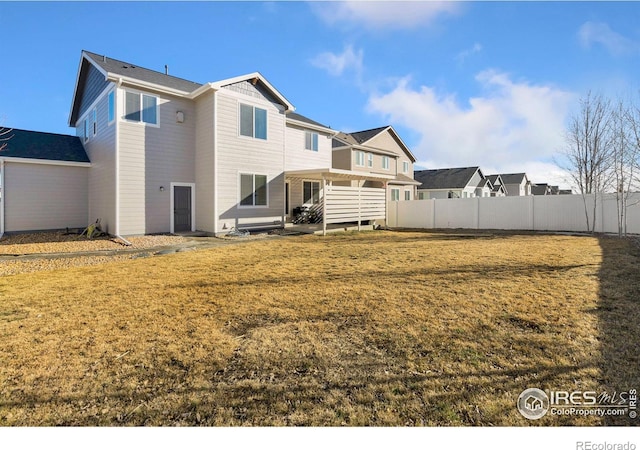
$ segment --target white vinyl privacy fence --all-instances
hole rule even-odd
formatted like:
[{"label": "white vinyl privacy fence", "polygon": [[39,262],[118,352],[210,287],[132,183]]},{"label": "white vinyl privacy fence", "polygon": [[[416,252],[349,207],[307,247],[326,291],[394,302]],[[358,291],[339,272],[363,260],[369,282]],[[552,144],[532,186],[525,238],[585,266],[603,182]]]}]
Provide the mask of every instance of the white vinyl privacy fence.
[{"label": "white vinyl privacy fence", "polygon": [[[395,228],[417,228],[428,229],[449,228],[551,231],[564,231],[585,232],[587,227],[582,195],[554,195],[543,196],[436,199],[388,202],[388,226]],[[615,194],[606,194],[597,196],[596,221],[595,232],[618,233],[617,211]],[[632,233],[640,233],[640,194],[636,193],[628,200],[627,217],[627,232]],[[588,207],[590,225],[593,220],[593,196],[589,195],[586,199]]]}]

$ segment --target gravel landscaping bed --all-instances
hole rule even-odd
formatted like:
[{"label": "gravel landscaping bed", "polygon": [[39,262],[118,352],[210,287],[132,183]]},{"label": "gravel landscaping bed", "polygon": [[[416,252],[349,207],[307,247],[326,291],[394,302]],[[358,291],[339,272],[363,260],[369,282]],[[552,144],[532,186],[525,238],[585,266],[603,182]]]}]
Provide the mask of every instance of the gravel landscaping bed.
[{"label": "gravel landscaping bed", "polygon": [[132,245],[126,246],[115,238],[103,237],[91,239],[75,234],[67,234],[63,232],[45,232],[41,233],[18,234],[4,236],[0,241],[0,255],[22,255],[56,253],[71,253],[107,250],[138,249],[181,244],[187,241],[185,237],[168,235],[153,235],[127,238]]},{"label": "gravel landscaping bed", "polygon": [[[130,251],[137,249],[141,250],[182,244],[188,241],[185,237],[166,235],[153,235],[127,238],[131,245],[127,246],[113,238],[107,237],[94,238],[90,240],[83,236],[61,232],[36,233],[7,235],[0,239],[0,258],[4,257],[17,256],[17,259],[9,258],[0,261],[0,276],[76,267],[100,265],[105,263],[130,259],[148,255]],[[84,252],[110,251],[114,253],[104,255],[85,255]]]}]

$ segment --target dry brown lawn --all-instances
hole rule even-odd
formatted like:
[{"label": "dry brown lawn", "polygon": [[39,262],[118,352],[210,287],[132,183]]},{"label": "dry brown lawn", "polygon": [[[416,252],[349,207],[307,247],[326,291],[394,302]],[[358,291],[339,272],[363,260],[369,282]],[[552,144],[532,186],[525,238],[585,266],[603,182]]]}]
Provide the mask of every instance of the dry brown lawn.
[{"label": "dry brown lawn", "polygon": [[523,388],[621,391],[640,386],[638,355],[640,279],[640,250],[629,240],[577,236],[489,233],[376,232],[246,242],[212,249],[84,267],[0,277],[0,426],[85,425],[313,425],[317,426],[496,425],[564,425],[633,424],[630,419],[560,417],[548,415],[536,422],[526,421],[514,407]]}]

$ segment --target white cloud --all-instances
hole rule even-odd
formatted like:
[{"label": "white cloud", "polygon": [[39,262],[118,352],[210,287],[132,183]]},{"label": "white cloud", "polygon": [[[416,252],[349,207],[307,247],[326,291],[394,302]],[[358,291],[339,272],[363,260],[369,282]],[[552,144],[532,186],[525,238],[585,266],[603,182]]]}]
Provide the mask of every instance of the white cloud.
[{"label": "white cloud", "polygon": [[612,54],[617,56],[632,53],[637,53],[640,49],[640,44],[612,30],[607,23],[589,21],[584,23],[580,28],[578,32],[578,36],[583,47],[587,48],[591,48],[592,44],[599,44],[603,46]]},{"label": "white cloud", "polygon": [[454,94],[439,95],[432,87],[422,86],[417,89],[410,87],[410,78],[404,78],[388,93],[370,95],[368,106],[369,112],[381,114],[391,123],[406,127],[420,135],[420,142],[412,149],[423,166],[430,168],[467,166],[479,165],[484,170],[503,172],[519,172],[536,167],[536,174],[542,176],[550,171],[545,164],[564,146],[564,124],[570,105],[575,99],[574,94],[551,86],[535,85],[525,82],[513,82],[508,74],[488,69],[478,74],[475,80],[481,85],[482,95],[468,99],[468,104],[461,105]]},{"label": "white cloud", "polygon": [[461,7],[460,2],[442,1],[444,2],[430,1],[342,1],[340,2],[323,2],[311,3],[311,7],[320,18],[330,25],[339,24],[376,29],[386,28],[395,29],[403,29],[412,28],[422,25],[428,25],[441,15],[457,13]]},{"label": "white cloud", "polygon": [[361,74],[363,66],[363,50],[354,50],[351,45],[346,45],[342,53],[338,54],[327,52],[320,53],[311,60],[311,64],[317,67],[326,70],[331,76],[339,76],[343,74],[347,71],[352,71],[359,77]]},{"label": "white cloud", "polygon": [[467,58],[482,51],[483,48],[481,44],[476,42],[473,46],[458,53],[455,58],[456,60],[459,64],[463,64]]}]

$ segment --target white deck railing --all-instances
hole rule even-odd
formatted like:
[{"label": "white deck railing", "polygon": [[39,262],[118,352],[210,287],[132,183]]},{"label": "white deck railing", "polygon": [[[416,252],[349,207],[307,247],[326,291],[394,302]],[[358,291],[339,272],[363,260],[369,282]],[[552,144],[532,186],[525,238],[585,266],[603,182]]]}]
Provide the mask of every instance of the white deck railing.
[{"label": "white deck railing", "polygon": [[385,219],[385,206],[386,198],[384,189],[378,188],[353,187],[347,186],[330,186],[326,186],[324,219],[326,224],[352,222],[357,222],[381,219]]}]

